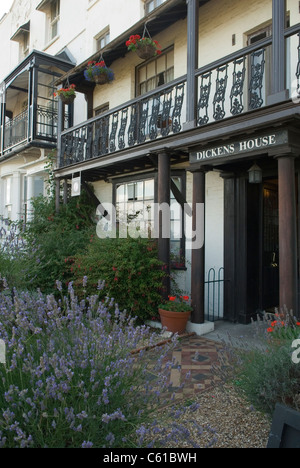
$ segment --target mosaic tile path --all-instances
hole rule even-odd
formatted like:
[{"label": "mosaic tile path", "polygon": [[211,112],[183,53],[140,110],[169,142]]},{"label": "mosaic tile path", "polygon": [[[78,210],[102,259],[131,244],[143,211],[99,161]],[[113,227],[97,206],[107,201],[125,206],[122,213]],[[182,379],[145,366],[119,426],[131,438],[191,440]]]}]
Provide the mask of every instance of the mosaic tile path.
[{"label": "mosaic tile path", "polygon": [[[168,358],[174,360],[174,365],[170,377],[170,381],[172,384],[172,389],[176,391],[176,398],[184,397],[188,397],[192,395],[212,388],[218,383],[219,379],[212,371],[212,366],[219,363],[219,359],[218,350],[222,350],[222,344],[205,338],[205,337],[194,336],[186,337],[181,339],[179,344],[174,351],[170,352]],[[190,373],[190,377],[187,381],[185,378],[187,373]],[[182,382],[185,382],[184,386],[181,389]],[[180,368],[177,367],[179,363]]]}]

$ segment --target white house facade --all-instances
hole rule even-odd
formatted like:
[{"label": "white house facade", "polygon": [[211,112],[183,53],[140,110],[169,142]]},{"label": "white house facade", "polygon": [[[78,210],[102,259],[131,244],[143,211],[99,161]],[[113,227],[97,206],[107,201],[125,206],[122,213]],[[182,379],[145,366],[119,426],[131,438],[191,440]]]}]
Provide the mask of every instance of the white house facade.
[{"label": "white house facade", "polygon": [[[0,209],[0,215],[14,219],[29,216],[31,198],[45,190],[45,164],[49,155],[56,153],[57,206],[67,202],[72,181],[79,178],[82,190],[90,183],[101,206],[110,206],[133,215],[152,203],[172,205],[169,237],[158,234],[160,258],[169,269],[177,269],[182,289],[191,296],[194,309],[191,321],[197,325],[218,317],[235,322],[248,323],[259,311],[285,306],[299,312],[299,153],[300,25],[299,1],[291,0],[110,0],[15,0],[10,11],[0,22],[0,39],[6,52],[0,74],[1,92]],[[129,36],[149,36],[161,45],[161,54],[143,60],[126,46]],[[191,221],[197,227],[197,206],[203,206],[203,242],[193,249],[185,236],[187,219],[181,216],[180,207],[189,206]],[[89,63],[103,61],[114,72],[114,81],[103,85],[88,81],[84,72]],[[53,94],[56,88],[76,85],[77,96],[73,104],[63,105]]]}]

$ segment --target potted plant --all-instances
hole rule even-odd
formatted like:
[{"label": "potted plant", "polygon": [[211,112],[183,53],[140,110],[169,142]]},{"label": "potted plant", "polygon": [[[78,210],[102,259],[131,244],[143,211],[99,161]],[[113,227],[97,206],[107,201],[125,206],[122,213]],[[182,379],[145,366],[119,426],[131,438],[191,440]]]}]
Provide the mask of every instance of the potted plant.
[{"label": "potted plant", "polygon": [[161,54],[160,46],[156,40],[154,40],[150,37],[142,37],[139,35],[132,35],[126,43],[126,45],[129,51],[134,51],[141,58],[145,60],[156,56]]},{"label": "potted plant", "polygon": [[76,98],[75,89],[76,87],[73,83],[66,88],[61,88],[57,90],[54,94],[55,98],[57,96],[61,99],[64,104],[71,104],[74,100]]},{"label": "potted plant", "polygon": [[169,302],[159,305],[159,313],[161,321],[162,326],[171,332],[181,334],[185,332],[187,322],[190,316],[193,309],[189,304],[189,296],[180,296],[178,300],[175,296],[169,296]]},{"label": "potted plant", "polygon": [[85,75],[86,80],[95,82],[97,84],[104,84],[114,80],[114,73],[111,69],[107,67],[104,60],[99,61],[101,62],[92,61],[88,62],[87,66],[84,72],[84,77]]}]

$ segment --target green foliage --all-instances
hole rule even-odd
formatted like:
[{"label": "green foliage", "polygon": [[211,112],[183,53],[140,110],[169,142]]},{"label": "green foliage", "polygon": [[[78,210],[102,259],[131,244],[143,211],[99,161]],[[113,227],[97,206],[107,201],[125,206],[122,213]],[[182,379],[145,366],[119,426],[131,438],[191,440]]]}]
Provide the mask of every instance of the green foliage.
[{"label": "green foliage", "polygon": [[255,349],[241,353],[235,363],[234,378],[236,386],[247,400],[259,410],[263,411],[271,416],[274,411],[276,403],[283,403],[300,411],[300,366],[292,361],[292,341],[285,340],[278,343],[273,342],[268,344],[265,349]]},{"label": "green foliage", "polygon": [[102,293],[103,297],[108,296],[114,298],[121,310],[126,310],[130,314],[142,320],[148,319],[157,314],[158,306],[161,300],[162,281],[166,273],[158,259],[157,244],[152,241],[140,238],[136,239],[129,238],[123,239],[99,239],[95,235],[91,235],[88,248],[86,252],[75,256],[68,259],[70,272],[73,276],[76,287],[80,286],[83,277],[88,276],[88,285],[85,293],[90,294],[89,287],[95,288],[99,281],[106,281]]}]

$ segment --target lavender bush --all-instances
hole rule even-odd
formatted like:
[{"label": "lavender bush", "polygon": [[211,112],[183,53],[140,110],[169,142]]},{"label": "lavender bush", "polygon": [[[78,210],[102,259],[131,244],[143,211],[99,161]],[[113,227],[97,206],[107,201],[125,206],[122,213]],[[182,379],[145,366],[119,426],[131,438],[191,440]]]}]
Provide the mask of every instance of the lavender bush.
[{"label": "lavender bush", "polygon": [[[97,294],[78,300],[70,283],[68,295],[56,300],[53,295],[44,296],[39,292],[32,294],[6,291],[7,284],[0,279],[3,289],[0,295],[0,337],[6,344],[6,365],[0,363],[0,447],[7,448],[75,448],[164,446],[171,443],[177,444],[185,441],[192,446],[198,446],[183,422],[183,415],[190,421],[192,412],[197,409],[197,405],[175,410],[171,404],[173,423],[168,426],[164,425],[165,410],[161,414],[160,424],[153,422],[153,415],[166,404],[172,403],[171,394],[168,390],[170,370],[173,364],[166,359],[169,349],[176,345],[176,336],[170,345],[163,348],[155,348],[152,355],[130,353],[147,338],[150,345],[154,337],[146,326],[134,327],[134,320],[118,310],[113,300],[99,301]],[[192,432],[198,439],[202,429],[195,425]],[[57,286],[60,291],[62,286],[57,282]]]}]

